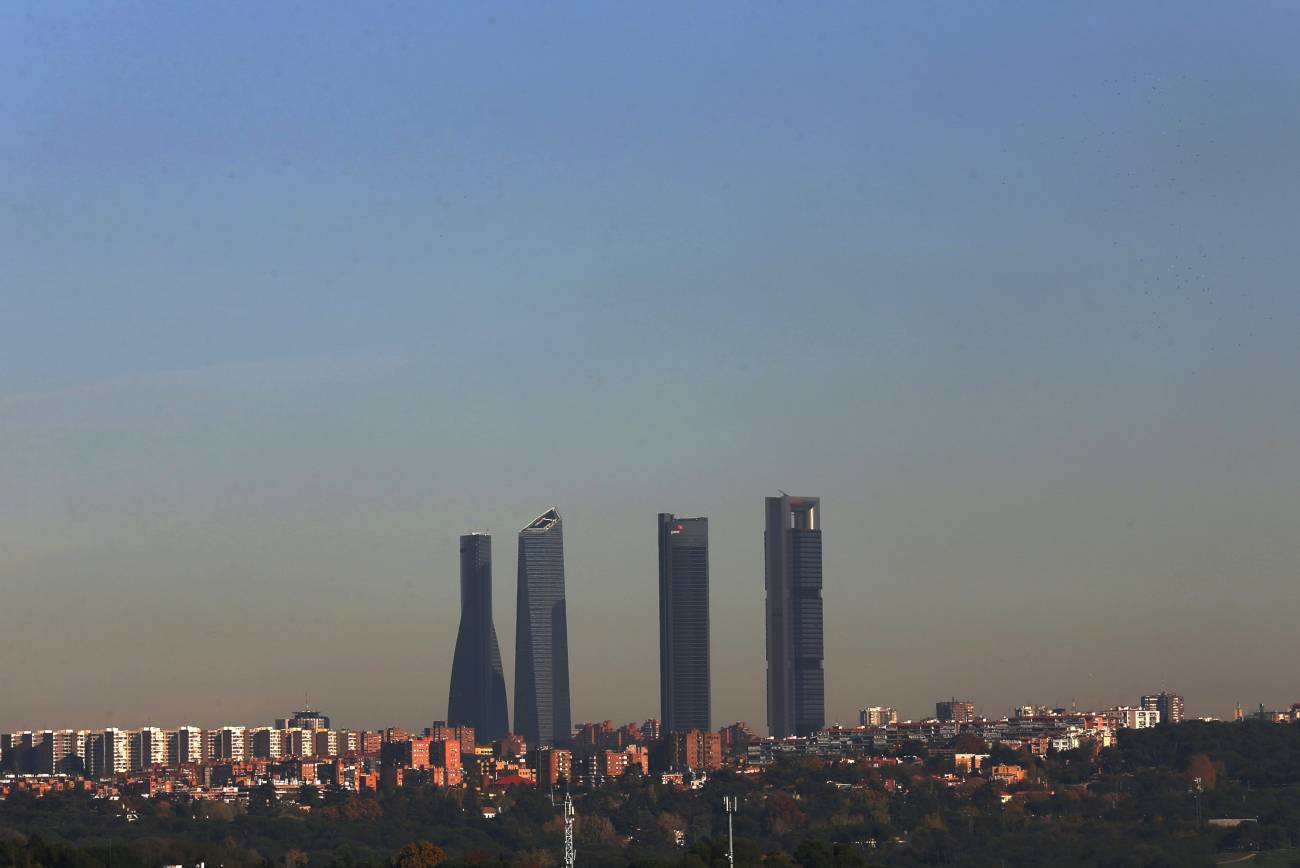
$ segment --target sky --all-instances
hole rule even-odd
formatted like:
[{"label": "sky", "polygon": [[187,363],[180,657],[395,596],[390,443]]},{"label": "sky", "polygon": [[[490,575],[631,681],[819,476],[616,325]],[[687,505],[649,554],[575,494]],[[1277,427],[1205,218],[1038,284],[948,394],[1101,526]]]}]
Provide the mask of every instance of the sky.
[{"label": "sky", "polygon": [[989,716],[1025,702],[1100,708],[1165,688],[1183,693],[1193,716],[1298,701],[1300,454],[1300,12],[1292,3],[386,3],[67,3],[0,6],[0,598],[0,728],[266,723],[310,701],[344,727],[421,726],[444,715],[458,617],[458,534],[494,534],[496,627],[513,684],[516,531],[551,505],[564,515],[574,721],[658,716],[656,512],[710,517],[713,725],[742,720],[765,732],[762,499],[783,490],[823,500],[828,722],[857,723],[857,708],[884,704],[921,718],[943,697],[971,698]]}]

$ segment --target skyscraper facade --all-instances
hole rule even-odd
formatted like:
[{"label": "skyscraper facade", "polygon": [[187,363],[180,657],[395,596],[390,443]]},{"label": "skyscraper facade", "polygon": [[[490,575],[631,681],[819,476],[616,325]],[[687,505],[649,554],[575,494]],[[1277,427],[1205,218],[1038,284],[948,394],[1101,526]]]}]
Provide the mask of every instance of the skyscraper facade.
[{"label": "skyscraper facade", "polygon": [[502,661],[492,615],[491,537],[485,533],[460,536],[460,569],[461,617],[454,654],[448,703],[447,722],[453,726],[471,726],[489,742],[504,736],[509,727]]},{"label": "skyscraper facade", "polygon": [[571,726],[562,521],[557,509],[550,508],[519,532],[517,618],[515,679],[515,733],[524,737],[530,746],[542,746],[569,742],[571,735]]},{"label": "skyscraper facade", "polygon": [[783,496],[765,498],[765,564],[768,722],[770,736],[809,735],[825,725],[823,656],[822,553],[819,498]]},{"label": "skyscraper facade", "polygon": [[708,518],[679,518],[662,512],[658,517],[661,715],[663,728],[670,732],[692,730],[711,731],[710,716],[709,576],[708,563]]}]

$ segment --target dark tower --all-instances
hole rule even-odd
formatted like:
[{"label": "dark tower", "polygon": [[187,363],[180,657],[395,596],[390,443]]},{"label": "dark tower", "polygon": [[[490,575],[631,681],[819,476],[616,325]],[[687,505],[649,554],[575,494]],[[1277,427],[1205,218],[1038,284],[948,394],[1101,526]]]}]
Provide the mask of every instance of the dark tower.
[{"label": "dark tower", "polygon": [[820,507],[819,498],[783,496],[766,498],[765,565],[768,716],[769,734],[774,737],[807,736],[824,726],[823,624]]},{"label": "dark tower", "polygon": [[679,518],[661,512],[658,518],[660,649],[660,682],[662,726],[667,733],[690,729],[710,730],[710,684],[708,518]]},{"label": "dark tower", "polygon": [[515,733],[524,737],[530,747],[566,743],[571,739],[571,726],[562,522],[558,511],[552,507],[519,532],[515,692]]},{"label": "dark tower", "polygon": [[486,743],[506,735],[509,725],[502,662],[492,616],[491,537],[485,534],[472,534],[460,537],[461,591],[461,617],[455,649],[448,702],[447,722],[452,726],[465,725],[474,727],[477,737]]}]

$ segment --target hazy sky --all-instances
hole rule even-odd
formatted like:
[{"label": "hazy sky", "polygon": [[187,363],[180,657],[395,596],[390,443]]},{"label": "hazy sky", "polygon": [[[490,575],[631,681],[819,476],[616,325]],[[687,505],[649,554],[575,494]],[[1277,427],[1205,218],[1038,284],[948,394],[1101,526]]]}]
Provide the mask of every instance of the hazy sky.
[{"label": "hazy sky", "polygon": [[423,725],[444,715],[458,613],[457,535],[485,528],[494,534],[496,625],[513,684],[516,531],[550,504],[565,516],[574,721],[658,715],[655,513],[710,517],[715,724],[743,719],[765,732],[761,499],[779,489],[823,498],[828,719],[854,723],[859,706],[890,703],[917,717],[953,693],[996,715],[1019,702],[1113,704],[1165,687],[1185,693],[1191,714],[1231,715],[1232,705],[1300,700],[1300,58],[1300,13],[1294,3],[380,4],[376,3],[4,3],[0,20],[0,727],[268,723],[309,699],[343,726]]}]

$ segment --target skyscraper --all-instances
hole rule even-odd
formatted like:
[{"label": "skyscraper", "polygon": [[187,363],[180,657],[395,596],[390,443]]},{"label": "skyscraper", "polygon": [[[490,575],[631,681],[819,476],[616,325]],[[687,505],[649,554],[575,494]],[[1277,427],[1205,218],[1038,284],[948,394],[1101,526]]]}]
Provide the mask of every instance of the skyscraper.
[{"label": "skyscraper", "polygon": [[708,518],[676,518],[672,514],[660,513],[658,519],[661,713],[663,726],[667,731],[710,730],[710,680]]},{"label": "skyscraper", "polygon": [[824,726],[823,618],[822,599],[822,550],[819,498],[783,496],[766,498],[765,564],[768,718],[770,736],[809,735]]},{"label": "skyscraper", "polygon": [[452,726],[471,726],[488,741],[500,738],[508,731],[509,725],[502,662],[492,615],[491,537],[485,533],[460,536],[460,565],[461,615],[452,668],[448,705],[447,720]]},{"label": "skyscraper", "polygon": [[519,532],[517,619],[515,679],[515,733],[524,737],[531,747],[569,742],[571,727],[562,523],[558,510],[550,508]]}]

